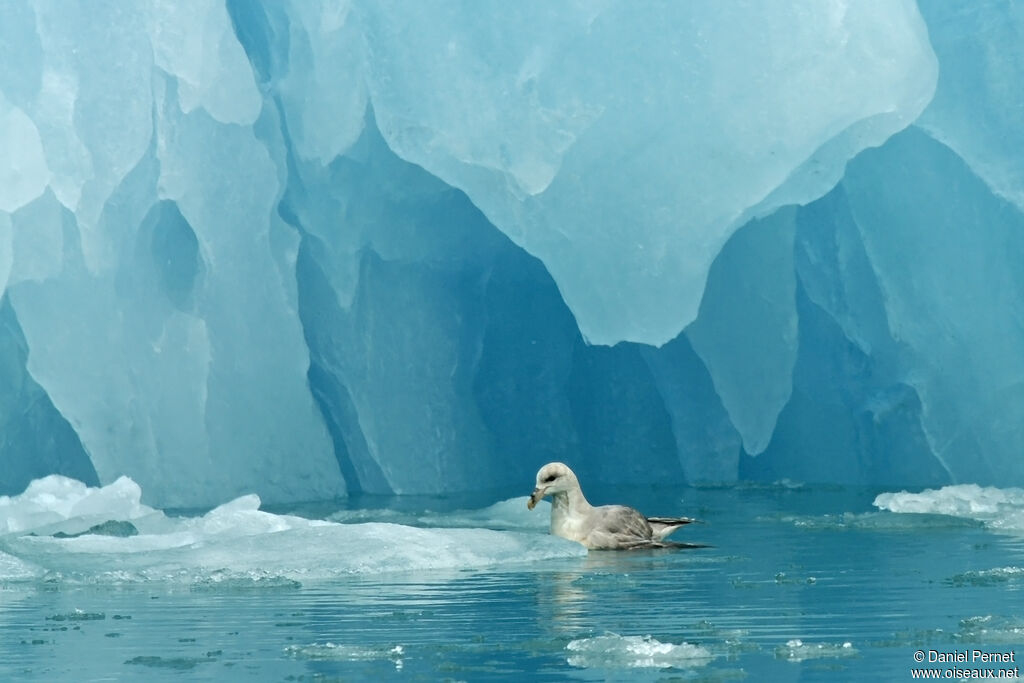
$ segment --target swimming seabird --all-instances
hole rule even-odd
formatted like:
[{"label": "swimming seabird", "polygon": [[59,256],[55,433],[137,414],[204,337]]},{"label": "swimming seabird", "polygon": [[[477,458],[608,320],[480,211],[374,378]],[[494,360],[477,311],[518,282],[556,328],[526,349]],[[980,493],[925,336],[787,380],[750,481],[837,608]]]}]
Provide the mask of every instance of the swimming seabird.
[{"label": "swimming seabird", "polygon": [[554,462],[541,467],[536,478],[536,486],[527,504],[529,509],[533,509],[539,500],[549,495],[552,497],[551,519],[551,533],[580,543],[589,549],[611,550],[616,549],[683,548],[706,547],[699,544],[677,543],[663,539],[680,527],[697,520],[685,517],[646,517],[634,508],[620,505],[591,506],[584,496],[577,477],[566,464]]}]

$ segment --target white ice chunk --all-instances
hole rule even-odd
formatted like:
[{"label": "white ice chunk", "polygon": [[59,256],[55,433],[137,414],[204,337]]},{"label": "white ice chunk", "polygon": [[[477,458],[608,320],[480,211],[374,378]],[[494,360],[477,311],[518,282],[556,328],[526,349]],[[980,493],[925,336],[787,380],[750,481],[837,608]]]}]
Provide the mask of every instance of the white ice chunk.
[{"label": "white ice chunk", "polygon": [[981,487],[975,484],[961,484],[911,493],[906,491],[882,493],[875,498],[874,505],[883,510],[900,513],[939,514],[982,521],[991,529],[1024,532],[1024,489],[1012,488]]},{"label": "white ice chunk", "polygon": [[569,653],[567,660],[571,666],[586,668],[689,668],[707,665],[714,657],[705,647],[684,642],[678,644],[662,642],[650,636],[626,636],[610,633],[605,635],[571,641],[566,647]]},{"label": "white ice chunk", "polygon": [[801,662],[814,659],[828,659],[852,657],[860,656],[859,652],[850,642],[834,643],[806,643],[799,639],[790,639],[785,645],[776,648],[776,658],[792,662]]},{"label": "white ice chunk", "polygon": [[88,487],[79,481],[58,475],[51,475],[31,482],[23,493],[15,496],[0,496],[0,535],[18,532],[23,533],[76,518],[82,518],[86,522],[115,520],[126,521],[138,519],[156,513],[154,509],[141,504],[141,488],[128,477],[121,477],[111,484],[100,488]]},{"label": "white ice chunk", "polygon": [[350,645],[338,643],[327,642],[325,643],[314,643],[306,645],[290,645],[283,648],[286,654],[296,659],[316,661],[352,661],[389,660],[393,661],[397,670],[401,670],[403,666],[402,657],[405,649],[400,645],[375,647],[362,645]]},{"label": "white ice chunk", "polygon": [[[997,615],[982,615],[960,620],[959,630],[954,636],[959,642],[966,643],[1006,644],[1018,647],[1024,640],[1024,618]],[[1024,578],[1024,568],[1006,568],[1010,570],[1016,569],[1018,577]]]},{"label": "white ice chunk", "polygon": [[[15,558],[0,564],[17,569],[19,576],[35,565],[70,580],[101,583],[150,580],[214,584],[243,580],[268,585],[276,581],[324,580],[354,574],[428,570],[454,570],[582,556],[587,552],[578,545],[540,532],[519,532],[472,528],[420,528],[388,523],[341,524],[261,511],[259,497],[248,494],[198,517],[169,517],[140,503],[140,487],[126,478],[103,488],[88,488],[79,482],[54,475],[32,483],[22,495],[0,498],[0,520],[5,520],[3,550]],[[68,539],[50,536],[59,521],[61,530],[83,528],[95,520],[132,520],[139,533],[119,538],[91,532]],[[39,535],[25,535],[31,528]]]}]

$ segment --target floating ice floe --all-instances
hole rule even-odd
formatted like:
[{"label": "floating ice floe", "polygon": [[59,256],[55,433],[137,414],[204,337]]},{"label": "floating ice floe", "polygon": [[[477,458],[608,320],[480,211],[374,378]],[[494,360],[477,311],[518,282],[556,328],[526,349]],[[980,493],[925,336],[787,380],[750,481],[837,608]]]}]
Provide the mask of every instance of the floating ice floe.
[{"label": "floating ice floe", "polygon": [[677,644],[661,642],[649,636],[622,636],[611,632],[602,636],[573,640],[565,647],[569,653],[567,660],[571,666],[583,668],[686,668],[707,665],[714,657],[713,653],[703,647],[685,642]]},{"label": "floating ice floe", "polygon": [[[0,580],[45,579],[93,583],[167,581],[214,587],[288,587],[305,580],[323,580],[346,575],[435,569],[456,570],[584,555],[585,551],[575,544],[545,534],[477,528],[421,528],[399,524],[375,522],[344,524],[261,511],[258,496],[245,495],[197,517],[170,517],[141,503],[141,488],[125,477],[105,487],[91,488],[59,476],[34,482],[23,495],[0,498]],[[484,510],[477,518],[487,520]]]},{"label": "floating ice floe", "polygon": [[838,658],[853,657],[858,656],[858,652],[851,642],[835,643],[805,643],[799,639],[790,639],[785,645],[776,648],[776,658],[794,662],[800,662],[811,659]]},{"label": "floating ice floe", "polygon": [[874,501],[874,505],[883,510],[900,513],[935,514],[977,520],[994,530],[1024,532],[1024,489],[1012,488],[982,487],[974,484],[943,486],[941,489],[930,489],[915,493],[904,491],[879,494]]},{"label": "floating ice floe", "polygon": [[984,523],[975,519],[928,513],[920,513],[908,515],[891,513],[887,511],[872,511],[864,513],[856,513],[846,512],[839,514],[809,515],[786,515],[764,518],[790,522],[796,527],[813,530],[857,530],[880,531],[901,531],[916,532],[927,529],[976,528],[983,527]]},{"label": "floating ice floe", "polygon": [[982,570],[973,570],[954,575],[948,580],[953,586],[995,586],[1015,582],[1024,582],[1024,567],[1008,566]]},{"label": "floating ice floe", "polygon": [[1024,619],[1017,617],[1008,617],[993,615],[984,615],[961,620],[959,630],[954,634],[954,638],[960,642],[981,643],[993,644],[998,643],[1019,644],[1024,642]]},{"label": "floating ice floe", "polygon": [[342,510],[330,515],[328,520],[343,523],[368,522],[388,522],[420,527],[432,527],[451,528],[464,527],[500,530],[545,531],[550,527],[549,501],[542,501],[538,504],[539,510],[530,511],[526,505],[528,497],[522,496],[498,502],[485,508],[474,510],[457,510],[445,513],[437,512],[410,513],[391,509],[364,509]]},{"label": "floating ice floe", "polygon": [[376,646],[337,644],[330,642],[305,645],[292,645],[285,647],[285,653],[291,657],[297,659],[320,661],[350,661],[391,660],[398,670],[402,669],[404,649],[402,645],[386,646]]}]

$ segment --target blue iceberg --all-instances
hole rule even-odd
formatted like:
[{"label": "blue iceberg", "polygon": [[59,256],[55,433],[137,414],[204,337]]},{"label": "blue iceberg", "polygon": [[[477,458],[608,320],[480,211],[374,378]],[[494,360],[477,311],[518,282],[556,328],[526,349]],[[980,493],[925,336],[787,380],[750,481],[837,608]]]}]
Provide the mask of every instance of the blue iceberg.
[{"label": "blue iceberg", "polygon": [[214,506],[252,492],[271,503],[363,494],[438,494],[490,489],[521,495],[542,463],[565,459],[588,481],[649,484],[790,480],[914,486],[1024,484],[1024,192],[1024,125],[1020,117],[1024,10],[1009,3],[789,3],[786,7],[735,3],[559,3],[198,0],[190,5],[10,1],[0,9],[0,492],[14,495],[45,474],[65,475],[95,487],[131,477],[153,507]]}]

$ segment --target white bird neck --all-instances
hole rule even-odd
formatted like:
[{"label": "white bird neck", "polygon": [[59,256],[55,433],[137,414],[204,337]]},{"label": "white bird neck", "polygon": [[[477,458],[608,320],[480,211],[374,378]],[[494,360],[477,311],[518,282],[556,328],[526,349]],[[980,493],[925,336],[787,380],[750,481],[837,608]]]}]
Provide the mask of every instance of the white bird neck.
[{"label": "white bird neck", "polygon": [[550,528],[553,534],[571,540],[584,543],[588,532],[586,520],[591,507],[578,485],[567,491],[562,491],[552,494],[552,503]]},{"label": "white bird neck", "polygon": [[563,491],[552,494],[552,512],[554,516],[577,515],[582,512],[589,510],[591,506],[584,496],[581,489],[578,486],[568,491]]}]

